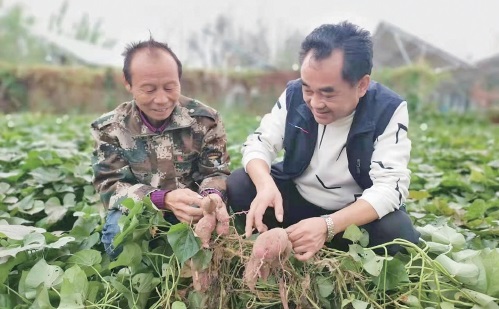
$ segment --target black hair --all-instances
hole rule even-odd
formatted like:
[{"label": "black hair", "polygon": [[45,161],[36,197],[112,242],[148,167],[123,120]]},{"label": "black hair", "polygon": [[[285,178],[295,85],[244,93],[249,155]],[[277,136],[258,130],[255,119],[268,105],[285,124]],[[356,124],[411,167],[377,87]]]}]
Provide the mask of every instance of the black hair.
[{"label": "black hair", "polygon": [[315,60],[322,60],[330,56],[334,50],[343,50],[344,60],[342,72],[343,79],[353,85],[357,83],[364,75],[370,75],[372,70],[373,46],[370,32],[346,21],[336,24],[324,24],[316,28],[306,37],[302,43],[299,56],[300,64],[302,64],[304,59],[311,50]]},{"label": "black hair", "polygon": [[182,66],[181,62],[176,55],[168,45],[168,44],[156,41],[150,36],[149,40],[145,41],[133,42],[126,46],[124,51],[121,55],[125,57],[124,59],[123,72],[126,82],[131,85],[132,84],[131,79],[130,65],[133,57],[137,51],[144,49],[155,50],[153,49],[163,50],[169,53],[174,59],[177,65],[178,69],[178,75],[180,80],[182,73]]}]

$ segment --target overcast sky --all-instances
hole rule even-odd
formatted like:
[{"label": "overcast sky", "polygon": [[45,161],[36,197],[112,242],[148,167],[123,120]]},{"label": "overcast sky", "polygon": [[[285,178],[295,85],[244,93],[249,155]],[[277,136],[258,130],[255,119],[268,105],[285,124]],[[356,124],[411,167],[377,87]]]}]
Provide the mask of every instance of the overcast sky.
[{"label": "overcast sky", "polygon": [[[380,19],[387,21],[443,49],[464,60],[471,61],[479,60],[499,52],[499,1],[495,0],[310,0],[303,1],[285,0],[105,0],[70,0],[69,5],[68,19],[78,19],[83,13],[88,12],[94,21],[102,17],[104,24],[103,29],[108,37],[118,39],[117,49],[122,49],[127,42],[148,38],[149,29],[157,39],[166,41],[181,54],[190,31],[201,31],[204,24],[211,21],[221,13],[232,15],[237,23],[245,27],[250,27],[260,21],[268,25],[270,37],[274,40],[284,40],[282,33],[289,33],[289,29],[297,28],[307,33],[320,24],[335,22],[347,19],[373,32]],[[4,4],[8,5],[19,2],[23,3],[30,14],[34,15],[41,25],[46,26],[49,15],[57,11],[63,0],[4,0]]]}]

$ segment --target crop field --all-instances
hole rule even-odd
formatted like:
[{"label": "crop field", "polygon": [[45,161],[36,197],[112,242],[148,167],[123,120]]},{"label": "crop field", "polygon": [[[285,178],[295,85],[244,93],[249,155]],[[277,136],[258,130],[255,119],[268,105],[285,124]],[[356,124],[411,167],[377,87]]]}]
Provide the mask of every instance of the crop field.
[{"label": "crop field", "polygon": [[[140,202],[124,201],[129,213],[120,222],[122,229],[115,242],[124,248],[116,260],[108,259],[100,240],[105,213],[92,185],[91,155],[93,148],[89,126],[92,116],[20,114],[0,116],[0,308],[313,308],[499,308],[499,128],[477,115],[430,114],[413,117],[409,129],[412,145],[410,198],[407,203],[408,212],[422,235],[421,243],[414,245],[398,239],[392,243],[404,246],[405,252],[394,257],[380,254],[388,244],[372,248],[366,247],[367,235],[357,227],[351,226],[344,235],[354,242],[347,253],[325,248],[309,261],[303,264],[292,257],[273,270],[266,281],[259,280],[254,288],[248,287],[243,280],[244,268],[249,259],[253,240],[239,237],[236,226],[231,225],[231,235],[219,237],[213,235],[209,250],[202,248],[190,225],[185,224],[169,225],[147,199]],[[240,147],[248,134],[257,128],[259,117],[241,115],[235,112],[223,112],[233,169],[240,167]],[[194,287],[193,280],[202,273],[208,285],[202,288]]]}]

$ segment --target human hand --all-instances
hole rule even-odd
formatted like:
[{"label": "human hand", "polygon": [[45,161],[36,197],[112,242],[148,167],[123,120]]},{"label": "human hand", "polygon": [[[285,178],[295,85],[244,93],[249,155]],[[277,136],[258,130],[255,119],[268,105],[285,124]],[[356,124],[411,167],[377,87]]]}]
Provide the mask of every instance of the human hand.
[{"label": "human hand", "polygon": [[167,193],[165,196],[165,205],[166,209],[171,210],[178,220],[185,223],[196,223],[202,218],[203,214],[203,210],[201,209],[201,205],[203,197],[197,193],[189,189],[177,189]]},{"label": "human hand", "polygon": [[327,235],[327,225],[324,219],[320,217],[314,217],[312,218],[304,219],[297,223],[286,228],[286,231],[290,240],[297,259],[301,261],[305,261],[309,259],[324,246]]},{"label": "human hand", "polygon": [[254,227],[261,233],[267,231],[268,227],[263,223],[263,216],[265,212],[268,207],[273,207],[276,218],[279,222],[283,222],[283,206],[282,197],[280,192],[274,183],[271,185],[267,186],[263,189],[259,190],[256,195],[250,206],[250,209],[246,217],[246,222],[245,233],[246,237],[250,237],[252,233]]}]

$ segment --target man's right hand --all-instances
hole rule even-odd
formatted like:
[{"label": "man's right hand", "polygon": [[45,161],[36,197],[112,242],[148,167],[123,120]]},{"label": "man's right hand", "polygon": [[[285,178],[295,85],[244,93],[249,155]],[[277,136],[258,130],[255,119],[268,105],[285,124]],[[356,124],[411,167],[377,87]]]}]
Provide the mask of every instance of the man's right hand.
[{"label": "man's right hand", "polygon": [[165,205],[166,209],[172,211],[179,221],[186,223],[197,223],[203,216],[203,211],[200,206],[201,206],[202,196],[195,192],[189,189],[177,189],[167,193],[165,197]]},{"label": "man's right hand", "polygon": [[250,206],[250,209],[246,217],[246,224],[245,231],[246,237],[251,237],[253,230],[254,226],[261,233],[267,231],[268,227],[263,223],[263,217],[265,212],[268,207],[273,207],[276,218],[279,222],[283,222],[283,206],[282,197],[280,192],[272,180],[272,183],[260,190],[258,190],[256,195]]},{"label": "man's right hand", "polygon": [[273,207],[276,218],[279,222],[283,222],[283,207],[282,196],[270,174],[270,167],[263,159],[251,159],[246,166],[246,170],[255,186],[257,193],[250,206],[249,212],[246,217],[246,222],[245,233],[246,237],[250,237],[252,234],[254,226],[261,233],[267,230],[268,228],[263,222],[263,217],[265,212],[268,207]]}]

